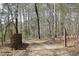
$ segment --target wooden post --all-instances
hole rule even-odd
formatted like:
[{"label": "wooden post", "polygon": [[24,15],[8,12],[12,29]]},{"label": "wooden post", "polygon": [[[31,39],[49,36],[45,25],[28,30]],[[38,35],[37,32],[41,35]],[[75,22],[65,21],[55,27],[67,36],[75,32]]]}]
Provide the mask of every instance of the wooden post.
[{"label": "wooden post", "polygon": [[66,34],[67,36],[66,29],[65,27],[64,30],[64,37],[65,47],[67,47],[67,39]]}]

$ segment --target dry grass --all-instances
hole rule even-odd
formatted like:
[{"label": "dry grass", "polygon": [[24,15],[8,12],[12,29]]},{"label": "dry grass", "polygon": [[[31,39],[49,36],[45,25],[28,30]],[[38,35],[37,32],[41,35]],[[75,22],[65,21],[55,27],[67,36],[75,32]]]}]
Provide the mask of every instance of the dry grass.
[{"label": "dry grass", "polygon": [[12,56],[19,56],[17,55],[22,56],[28,56],[26,55],[33,56],[52,56],[65,55],[79,55],[79,43],[78,39],[72,39],[74,38],[70,39],[67,39],[67,47],[64,47],[64,40],[57,38],[55,40],[51,39],[52,40],[45,40],[47,39],[43,40],[31,40],[25,41],[27,40],[24,41],[23,39],[24,42],[29,44],[29,45],[26,49],[18,50],[11,50],[11,48],[7,46],[2,47],[1,45],[0,48],[0,55],[5,56],[9,56],[7,55]]}]

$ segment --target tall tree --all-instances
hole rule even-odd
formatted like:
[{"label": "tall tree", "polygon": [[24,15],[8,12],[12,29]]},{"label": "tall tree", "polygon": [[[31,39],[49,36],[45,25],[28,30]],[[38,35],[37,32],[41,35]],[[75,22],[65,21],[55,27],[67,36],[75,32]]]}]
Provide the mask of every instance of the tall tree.
[{"label": "tall tree", "polygon": [[56,12],[56,6],[54,2],[54,37],[57,37],[57,23]]},{"label": "tall tree", "polygon": [[16,13],[16,20],[15,18],[16,22],[16,34],[18,34],[18,2],[17,4],[16,8],[17,6]]},{"label": "tall tree", "polygon": [[0,27],[1,37],[2,47],[3,45],[3,33],[2,22],[0,18]]},{"label": "tall tree", "polygon": [[38,28],[38,36],[40,40],[40,26],[39,17],[38,13],[37,4],[35,2],[35,11],[37,16],[37,20]]}]

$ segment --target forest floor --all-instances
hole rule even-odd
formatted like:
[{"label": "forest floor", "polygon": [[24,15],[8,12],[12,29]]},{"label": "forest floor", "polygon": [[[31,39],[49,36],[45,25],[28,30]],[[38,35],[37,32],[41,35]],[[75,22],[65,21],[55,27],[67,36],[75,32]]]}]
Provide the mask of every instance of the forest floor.
[{"label": "forest floor", "polygon": [[73,39],[67,40],[67,47],[64,46],[64,40],[57,40],[59,39],[55,40],[46,40],[40,39],[42,40],[23,40],[24,44],[23,46],[24,48],[17,50],[12,50],[10,47],[6,46],[6,45],[2,47],[1,45],[0,48],[0,56],[75,56],[79,55],[79,43],[78,39]]}]

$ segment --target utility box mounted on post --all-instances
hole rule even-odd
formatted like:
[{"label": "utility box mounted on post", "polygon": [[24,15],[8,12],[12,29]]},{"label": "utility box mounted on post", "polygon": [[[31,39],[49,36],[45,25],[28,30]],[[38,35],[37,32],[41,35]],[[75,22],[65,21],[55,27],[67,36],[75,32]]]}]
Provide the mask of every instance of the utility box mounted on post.
[{"label": "utility box mounted on post", "polygon": [[13,34],[11,37],[11,48],[15,49],[16,50],[22,47],[22,34]]}]

